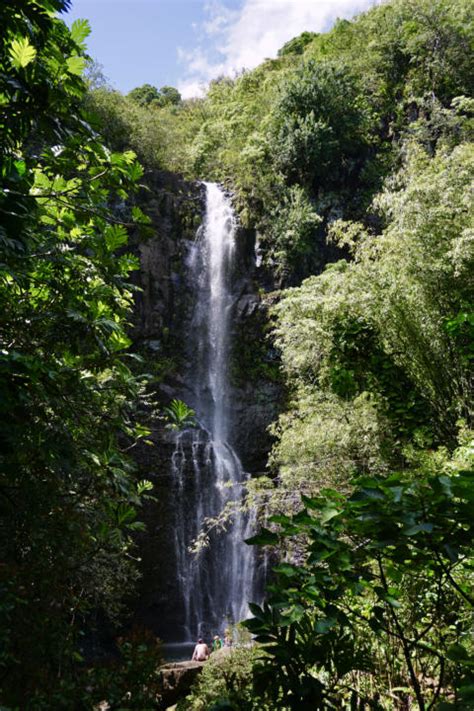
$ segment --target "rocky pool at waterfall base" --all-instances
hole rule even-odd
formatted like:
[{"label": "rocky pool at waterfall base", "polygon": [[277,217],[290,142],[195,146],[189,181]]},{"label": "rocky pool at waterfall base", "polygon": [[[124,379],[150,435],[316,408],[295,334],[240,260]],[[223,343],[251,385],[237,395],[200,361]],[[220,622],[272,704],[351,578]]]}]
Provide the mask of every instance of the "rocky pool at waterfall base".
[{"label": "rocky pool at waterfall base", "polygon": [[184,642],[182,643],[166,643],[162,645],[163,655],[165,662],[178,662],[191,660],[195,644],[192,642]]}]

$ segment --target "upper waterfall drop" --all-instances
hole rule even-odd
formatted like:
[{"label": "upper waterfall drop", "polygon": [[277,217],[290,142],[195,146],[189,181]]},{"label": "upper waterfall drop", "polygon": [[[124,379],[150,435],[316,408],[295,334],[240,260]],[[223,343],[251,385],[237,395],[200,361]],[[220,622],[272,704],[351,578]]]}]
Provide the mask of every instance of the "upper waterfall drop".
[{"label": "upper waterfall drop", "polygon": [[[190,403],[195,410],[201,428],[177,435],[172,467],[178,502],[175,533],[177,575],[184,616],[184,636],[190,639],[197,635],[222,631],[226,624],[237,622],[248,615],[248,602],[253,599],[255,587],[254,550],[243,542],[251,533],[253,518],[241,511],[247,476],[230,442],[232,431],[232,402],[229,364],[232,350],[232,320],[236,297],[232,289],[235,281],[236,220],[230,199],[220,187],[213,183],[204,183],[206,191],[206,208],[205,219],[190,250],[187,262],[188,281],[195,299],[188,342],[190,365],[185,383],[192,394]],[[232,519],[224,531],[210,533],[209,546],[196,555],[189,552],[189,547],[200,532],[208,519],[218,516],[227,506],[233,507]]]},{"label": "upper waterfall drop", "polygon": [[230,201],[216,184],[206,182],[206,214],[201,247],[204,259],[204,268],[197,298],[197,316],[201,327],[199,336],[202,340],[200,353],[207,355],[202,362],[197,365],[203,369],[201,382],[195,383],[203,396],[202,385],[209,390],[210,402],[206,402],[205,395],[196,405],[210,433],[214,445],[224,445],[228,438],[229,424],[229,384],[228,369],[230,356],[229,337],[231,322],[231,311],[233,302],[231,286],[233,259],[235,251],[235,217]]}]

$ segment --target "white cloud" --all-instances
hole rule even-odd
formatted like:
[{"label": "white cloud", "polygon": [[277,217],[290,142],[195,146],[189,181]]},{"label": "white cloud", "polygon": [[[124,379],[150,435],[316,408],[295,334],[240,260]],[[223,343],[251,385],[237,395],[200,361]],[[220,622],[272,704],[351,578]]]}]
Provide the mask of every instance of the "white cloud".
[{"label": "white cloud", "polygon": [[[274,57],[283,44],[304,31],[320,32],[327,30],[330,23],[338,17],[348,18],[376,4],[380,0],[243,0],[241,10],[231,10],[220,0],[213,0],[205,5],[206,19],[198,29],[197,45],[192,49],[178,50],[178,57],[186,66],[184,75],[178,87],[185,98],[202,94],[202,87],[214,78],[223,74],[232,75],[240,70],[253,68],[267,58]],[[192,93],[200,86],[199,94]]]},{"label": "white cloud", "polygon": [[178,84],[178,88],[183,98],[201,98],[205,96],[207,88],[207,82],[198,80],[194,80],[190,79],[188,80],[184,79]]},{"label": "white cloud", "polygon": [[217,35],[227,29],[228,25],[237,20],[239,15],[238,11],[229,9],[218,0],[212,0],[212,2],[207,2],[204,8],[208,18],[203,24],[203,30],[208,36]]}]

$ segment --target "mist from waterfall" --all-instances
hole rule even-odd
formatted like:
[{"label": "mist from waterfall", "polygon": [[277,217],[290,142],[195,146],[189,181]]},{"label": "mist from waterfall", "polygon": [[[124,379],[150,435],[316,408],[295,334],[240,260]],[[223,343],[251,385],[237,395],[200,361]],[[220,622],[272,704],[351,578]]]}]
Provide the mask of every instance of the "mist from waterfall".
[{"label": "mist from waterfall", "polygon": [[[182,597],[184,635],[188,640],[200,635],[222,632],[228,624],[237,622],[248,616],[248,602],[252,600],[254,589],[254,550],[243,542],[251,534],[252,524],[250,517],[239,509],[245,490],[246,474],[236,453],[229,442],[232,426],[232,408],[229,366],[231,359],[231,332],[235,297],[231,289],[235,273],[235,251],[236,221],[230,200],[218,185],[206,182],[206,211],[205,220],[190,251],[187,262],[188,278],[195,299],[189,337],[191,365],[186,380],[200,427],[177,434],[172,466],[176,495],[175,551],[179,590]],[[209,545],[197,554],[191,553],[188,548],[201,531],[206,519],[216,517],[227,505],[233,506],[235,512],[224,531],[210,530]]]}]

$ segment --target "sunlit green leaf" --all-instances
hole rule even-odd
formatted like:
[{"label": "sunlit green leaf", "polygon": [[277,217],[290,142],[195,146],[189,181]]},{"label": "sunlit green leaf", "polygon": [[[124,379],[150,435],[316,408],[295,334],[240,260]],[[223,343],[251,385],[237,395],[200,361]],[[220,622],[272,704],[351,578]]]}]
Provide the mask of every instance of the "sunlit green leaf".
[{"label": "sunlit green leaf", "polygon": [[86,19],[76,19],[72,24],[70,28],[71,36],[74,42],[83,49],[85,48],[84,40],[88,37],[91,31],[89,21]]},{"label": "sunlit green leaf", "polygon": [[127,243],[128,239],[128,234],[125,228],[121,225],[111,225],[106,228],[104,235],[107,248],[108,251],[113,252],[119,247]]},{"label": "sunlit green leaf", "polygon": [[73,74],[79,76],[83,74],[86,64],[86,58],[77,56],[72,56],[67,58],[66,62],[67,70],[70,74]]},{"label": "sunlit green leaf", "polygon": [[333,508],[327,508],[322,511],[321,515],[321,519],[320,519],[322,523],[326,523],[330,521],[332,519],[340,514],[340,510]]},{"label": "sunlit green leaf", "polygon": [[17,69],[21,69],[26,67],[36,58],[36,49],[30,43],[27,37],[25,37],[18,39],[14,39],[9,50],[10,59],[13,66]]}]

